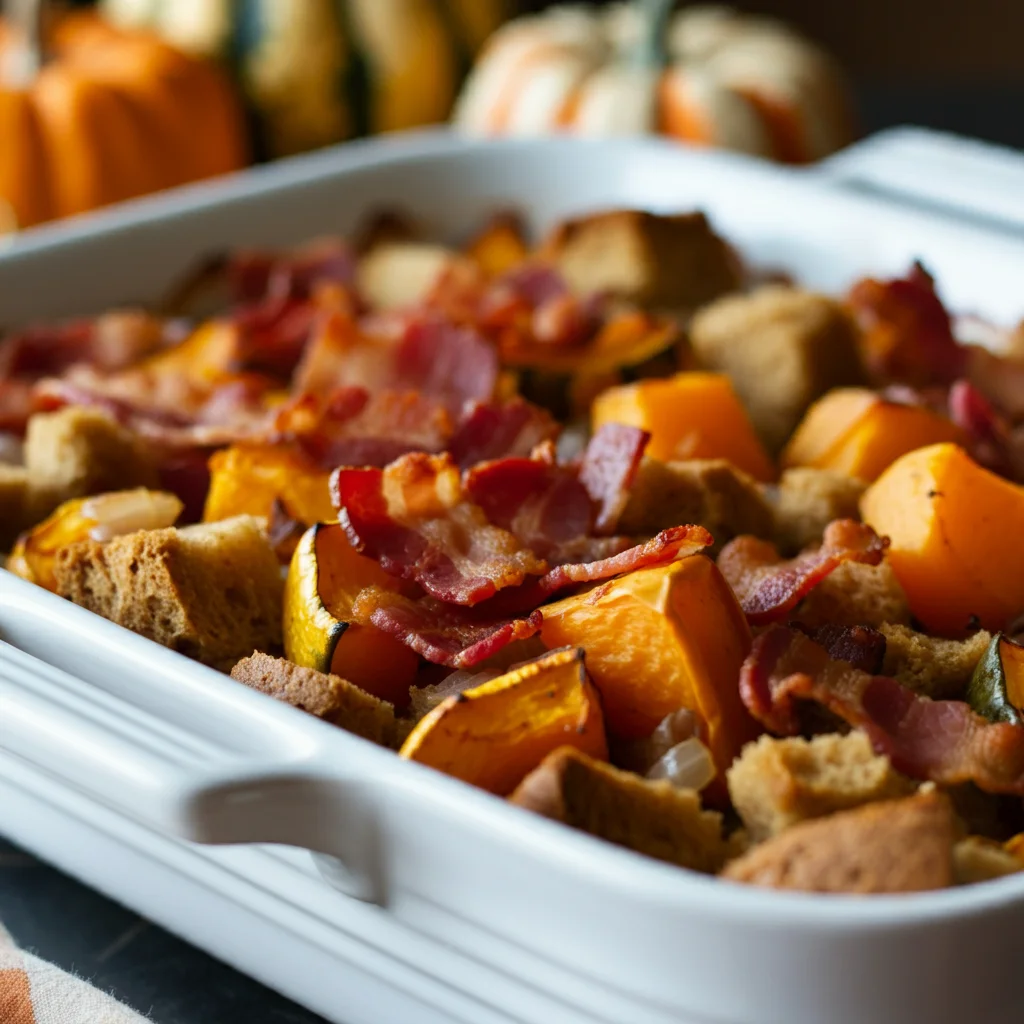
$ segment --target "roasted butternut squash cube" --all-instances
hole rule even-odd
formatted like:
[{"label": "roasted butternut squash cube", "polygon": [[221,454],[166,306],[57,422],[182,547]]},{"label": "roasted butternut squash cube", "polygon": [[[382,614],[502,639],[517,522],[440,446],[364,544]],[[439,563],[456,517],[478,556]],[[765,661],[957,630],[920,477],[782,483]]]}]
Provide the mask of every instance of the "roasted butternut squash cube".
[{"label": "roasted butternut squash cube", "polygon": [[744,403],[761,438],[772,453],[779,452],[810,403],[831,388],[863,381],[855,327],[841,305],[831,298],[792,287],[769,285],[745,295],[726,296],[698,312],[690,331],[691,346],[701,366],[727,374]]},{"label": "roasted butternut squash cube", "polygon": [[281,502],[287,513],[307,526],[337,518],[331,503],[329,489],[330,471],[324,471],[291,449],[282,446],[251,444],[241,444],[215,452],[209,461],[211,479],[203,517],[207,523],[245,514],[270,518],[275,500]]},{"label": "roasted butternut squash cube", "polygon": [[948,419],[922,407],[887,401],[871,391],[863,389],[838,389],[825,396],[810,409],[782,455],[783,466],[807,466],[831,470],[870,482],[874,480],[899,457],[918,448],[944,442],[962,442],[963,432]]},{"label": "roasted butternut squash cube", "polygon": [[912,613],[930,632],[960,637],[979,626],[994,632],[1002,629],[1024,609],[1024,547],[1017,541],[1024,530],[1024,489],[980,467],[956,444],[939,444],[914,451],[897,460],[865,493],[860,505],[865,522],[891,540],[887,557],[906,594]]},{"label": "roasted butternut squash cube", "polygon": [[608,758],[600,699],[587,675],[582,650],[569,648],[549,653],[480,686],[447,698],[418,722],[400,749],[400,756],[427,765],[499,795],[507,795],[553,751],[568,745],[602,760]]},{"label": "roasted butternut squash cube", "polygon": [[399,583],[376,563],[355,551],[339,524],[318,524],[306,531],[293,554],[285,584],[283,619],[284,649],[288,660],[303,667],[340,676],[374,695],[403,709],[409,703],[409,690],[420,664],[415,652],[373,626],[353,621],[352,606],[362,590],[370,585],[393,590]]},{"label": "roasted butternut squash cube", "polygon": [[723,773],[745,743],[759,733],[743,704],[738,689],[740,669],[751,645],[749,628],[733,592],[712,560],[698,554],[663,567],[635,571],[583,594],[569,597],[545,607],[541,638],[550,647],[572,644],[586,649],[588,671],[601,694],[609,733],[625,740],[647,737],[667,714],[685,706],[700,718],[718,770]]},{"label": "roasted butternut squash cube", "polygon": [[650,379],[607,389],[595,399],[592,409],[592,425],[594,430],[607,423],[622,423],[647,430],[652,435],[646,455],[665,462],[694,459],[726,459],[761,482],[774,479],[775,470],[728,378],[721,374],[686,372],[664,379]]}]

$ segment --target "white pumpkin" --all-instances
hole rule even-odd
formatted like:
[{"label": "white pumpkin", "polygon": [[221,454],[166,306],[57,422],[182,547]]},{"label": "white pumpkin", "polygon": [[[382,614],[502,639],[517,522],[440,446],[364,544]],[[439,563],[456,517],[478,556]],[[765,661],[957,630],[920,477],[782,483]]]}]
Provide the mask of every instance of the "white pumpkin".
[{"label": "white pumpkin", "polygon": [[601,10],[583,6],[564,6],[508,23],[493,36],[464,87],[453,117],[456,125],[470,134],[530,136],[561,132],[601,136],[657,132],[696,144],[716,146],[797,163],[819,159],[850,142],[853,134],[850,98],[839,70],[828,55],[779,21],[739,14],[726,7],[690,7],[673,16],[664,27],[657,47],[646,47],[644,35],[651,30],[640,5],[632,3]]}]

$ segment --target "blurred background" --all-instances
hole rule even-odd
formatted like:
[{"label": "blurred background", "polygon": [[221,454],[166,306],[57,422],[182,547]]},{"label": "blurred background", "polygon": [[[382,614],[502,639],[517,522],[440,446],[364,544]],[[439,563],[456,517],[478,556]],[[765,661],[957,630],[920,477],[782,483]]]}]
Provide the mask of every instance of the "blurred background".
[{"label": "blurred background", "polygon": [[1024,98],[1024,4],[1000,0],[864,0],[849,5],[812,0],[747,0],[728,8],[657,0],[555,4],[538,0],[0,0],[0,234],[272,159],[357,137],[449,121],[460,131],[483,136],[567,133],[594,135],[657,133],[694,145],[723,147],[789,163],[811,163],[874,131],[901,124],[916,124],[1024,148],[1024,123],[1016,114]]}]

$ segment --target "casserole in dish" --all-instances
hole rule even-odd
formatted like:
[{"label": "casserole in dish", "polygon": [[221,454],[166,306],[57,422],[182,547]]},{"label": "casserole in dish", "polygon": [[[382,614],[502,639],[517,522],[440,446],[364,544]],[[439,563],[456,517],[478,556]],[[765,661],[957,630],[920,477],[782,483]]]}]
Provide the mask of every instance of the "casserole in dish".
[{"label": "casserole in dish", "polygon": [[[506,817],[508,809],[288,712],[241,695],[222,679],[4,576],[3,636],[25,652],[87,679],[84,684],[5,649],[4,750],[132,817],[194,838],[223,842],[285,842],[332,854],[326,874],[357,897],[382,906],[403,928],[432,937],[507,972],[514,997],[500,999],[494,986],[477,993],[497,1011],[521,1020],[875,1020],[1012,1019],[998,977],[1009,968],[1021,892],[1016,878],[966,891],[857,903],[751,893],[677,874],[538,822]],[[1017,243],[877,202],[844,196],[805,173],[784,172],[718,156],[694,156],[652,144],[565,147],[555,144],[483,147],[428,139],[362,147],[334,158],[319,157],[254,179],[238,192],[224,185],[111,216],[104,230],[90,231],[85,221],[64,236],[39,234],[0,263],[0,282],[11,319],[85,311],[154,294],[198,252],[227,244],[289,244],[322,230],[324,210],[338,206],[337,228],[345,232],[362,209],[395,199],[441,231],[464,231],[496,205],[516,205],[546,223],[559,215],[608,205],[706,209],[720,229],[758,262],[784,264],[810,285],[837,292],[862,272],[897,273],[918,255],[938,274],[952,303],[1008,321],[1016,312],[1009,284],[1024,260]],[[73,281],[45,310],[29,301],[48,279]],[[973,977],[972,994],[934,982],[938,963],[944,978]],[[61,617],[61,649],[45,639],[46,625]]]}]

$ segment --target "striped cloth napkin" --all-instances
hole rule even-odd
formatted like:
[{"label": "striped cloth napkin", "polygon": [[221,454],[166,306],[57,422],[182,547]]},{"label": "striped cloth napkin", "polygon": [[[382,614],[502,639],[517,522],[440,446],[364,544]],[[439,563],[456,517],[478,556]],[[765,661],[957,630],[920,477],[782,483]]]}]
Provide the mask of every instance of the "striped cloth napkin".
[{"label": "striped cloth napkin", "polygon": [[19,950],[0,924],[0,1023],[5,1024],[147,1024],[146,1019],[86,983],[31,955]]}]

